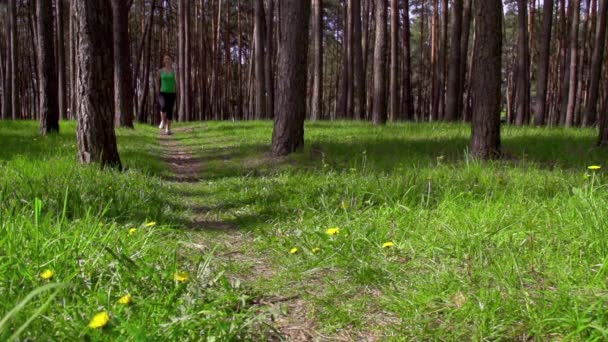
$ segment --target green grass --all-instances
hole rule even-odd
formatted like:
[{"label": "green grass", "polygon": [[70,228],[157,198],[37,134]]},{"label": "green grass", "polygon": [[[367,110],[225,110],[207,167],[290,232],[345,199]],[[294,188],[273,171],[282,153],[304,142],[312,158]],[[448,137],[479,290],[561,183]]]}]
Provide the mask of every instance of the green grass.
[{"label": "green grass", "polygon": [[[594,148],[595,132],[591,130],[504,128],[506,160],[484,164],[467,158],[469,128],[462,125],[429,124],[425,125],[403,124],[377,128],[355,123],[320,123],[307,125],[307,147],[303,152],[281,161],[268,158],[270,123],[203,123],[197,131],[183,138],[183,144],[195,148],[207,163],[204,182],[195,191],[204,205],[212,208],[216,214],[259,237],[255,249],[264,255],[271,255],[277,271],[270,280],[264,279],[253,285],[260,292],[279,295],[300,294],[309,303],[308,314],[324,334],[338,334],[345,330],[357,335],[412,340],[523,339],[528,338],[605,339],[608,327],[606,277],[608,215],[605,176],[601,173],[589,178],[587,165],[606,165],[606,152]],[[324,232],[331,227],[340,227],[340,235],[331,237]],[[383,242],[394,242],[397,248],[383,249]],[[299,247],[300,253],[290,256],[289,249]]]},{"label": "green grass", "polygon": [[[21,338],[46,339],[198,340],[215,335],[219,340],[258,339],[270,333],[266,327],[275,311],[254,305],[255,297],[286,298],[296,296],[304,302],[306,318],[322,336],[348,336],[357,339],[374,337],[384,340],[510,340],[521,339],[602,340],[608,338],[608,211],[608,195],[604,172],[590,173],[588,165],[608,165],[606,152],[595,148],[595,130],[503,128],[504,161],[481,163],[467,157],[469,128],[463,125],[425,124],[398,124],[376,129],[364,123],[308,123],[305,150],[280,160],[269,157],[271,122],[223,123],[198,123],[192,132],[176,134],[177,141],[204,160],[203,180],[196,184],[174,185],[161,180],[168,173],[161,161],[155,129],[139,126],[135,132],[119,130],[119,148],[128,172],[120,173],[76,164],[74,126],[66,123],[60,136],[46,138],[36,137],[36,123],[1,123],[0,128],[0,249],[0,320],[30,293],[48,284],[38,274],[51,267],[57,274],[51,282],[65,284],[62,288],[46,289],[11,317],[5,330],[0,322],[0,340],[4,340],[32,317]],[[112,318],[109,327],[98,332],[86,327],[93,313],[108,310]],[[212,228],[212,220],[235,226],[246,240],[234,246],[234,233]],[[172,276],[177,269],[190,270],[191,282],[177,285]],[[115,302],[128,291],[134,295],[134,305],[122,307]],[[203,215],[197,227],[188,227],[187,220]],[[340,227],[339,235],[327,236],[327,228]],[[150,220],[159,223],[153,228],[144,227]],[[134,236],[127,233],[130,227],[139,228]],[[225,257],[238,248],[237,258]],[[396,247],[382,248],[390,240]]]},{"label": "green grass", "polygon": [[[170,221],[177,213],[173,205],[167,201],[172,190],[160,177],[168,173],[161,161],[156,129],[141,126],[135,131],[119,130],[120,153],[127,171],[122,173],[77,165],[74,123],[63,123],[61,136],[37,137],[37,123],[3,122],[0,128],[0,239],[0,340],[19,335],[21,339],[46,340],[170,340],[183,339],[198,340],[204,337],[225,339],[246,338],[251,335],[259,314],[250,310],[248,295],[237,288],[225,277],[211,269],[212,251],[201,253],[184,253],[191,236]],[[101,330],[86,328],[90,320],[97,312],[107,311],[111,318],[109,325]],[[174,280],[175,271],[189,271],[190,281],[181,283]],[[127,293],[132,294],[133,302],[129,307],[116,302]],[[55,275],[51,280],[41,279],[40,273],[51,269]],[[29,293],[36,295],[24,302]],[[129,235],[131,227],[137,230]]]}]

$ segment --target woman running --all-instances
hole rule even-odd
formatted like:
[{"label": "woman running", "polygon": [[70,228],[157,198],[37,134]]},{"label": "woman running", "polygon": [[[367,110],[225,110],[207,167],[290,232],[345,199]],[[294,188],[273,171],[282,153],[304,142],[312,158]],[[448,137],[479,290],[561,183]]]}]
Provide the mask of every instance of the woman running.
[{"label": "woman running", "polygon": [[171,126],[173,118],[174,107],[176,99],[176,74],[173,68],[173,62],[170,56],[166,55],[163,60],[164,66],[159,72],[160,78],[160,95],[159,99],[161,110],[161,123],[159,127],[162,131],[163,128],[166,135],[171,135]]}]

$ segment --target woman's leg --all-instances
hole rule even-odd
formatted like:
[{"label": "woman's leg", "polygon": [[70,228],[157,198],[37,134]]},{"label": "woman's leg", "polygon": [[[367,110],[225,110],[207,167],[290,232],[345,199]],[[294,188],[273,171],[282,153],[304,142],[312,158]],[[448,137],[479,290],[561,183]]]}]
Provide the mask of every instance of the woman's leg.
[{"label": "woman's leg", "polygon": [[162,111],[160,113],[161,119],[161,123],[159,127],[161,129],[165,128],[167,120],[166,119],[166,113]]}]

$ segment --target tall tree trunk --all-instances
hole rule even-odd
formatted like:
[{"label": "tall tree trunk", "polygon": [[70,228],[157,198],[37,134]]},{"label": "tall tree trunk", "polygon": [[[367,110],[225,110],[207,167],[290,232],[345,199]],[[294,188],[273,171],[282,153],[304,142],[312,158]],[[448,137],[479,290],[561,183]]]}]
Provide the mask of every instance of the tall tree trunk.
[{"label": "tall tree trunk", "polygon": [[373,104],[373,123],[376,125],[382,125],[386,123],[387,119],[386,75],[386,57],[387,53],[386,49],[387,41],[387,0],[378,0],[376,4],[376,16],[375,20],[376,28],[376,34],[374,54],[374,84],[373,89],[374,93]]},{"label": "tall tree trunk", "polygon": [[64,20],[65,15],[64,13],[65,9],[64,0],[56,0],[56,42],[58,81],[58,105],[59,115],[61,119],[67,119],[67,111],[66,76],[65,49],[64,38],[65,29]]},{"label": "tall tree trunk", "polygon": [[404,81],[403,88],[403,115],[406,120],[414,120],[414,107],[412,91],[412,80],[411,49],[411,45],[410,18],[409,14],[410,8],[409,0],[404,0],[403,3],[404,22],[403,37],[404,65],[403,74]]},{"label": "tall tree trunk", "polygon": [[448,75],[448,30],[449,14],[448,6],[449,8],[448,0],[442,0],[442,19],[441,42],[441,47],[439,57],[440,76],[438,98],[439,106],[439,112],[438,119],[443,121],[445,117],[446,101],[446,86]]},{"label": "tall tree trunk", "polygon": [[517,86],[516,111],[516,125],[520,126],[525,124],[529,124],[530,110],[530,51],[528,35],[528,0],[518,0],[518,28],[519,32],[518,39],[518,63]]},{"label": "tall tree trunk", "polygon": [[36,0],[36,5],[37,27],[39,38],[37,46],[38,68],[39,104],[38,113],[40,116],[40,134],[45,135],[59,132],[58,83],[55,59],[54,30],[53,19],[52,2],[47,0]]},{"label": "tall tree trunk", "polygon": [[134,110],[133,102],[132,73],[130,61],[130,44],[128,24],[129,20],[129,8],[127,3],[123,0],[112,0],[113,26],[114,72],[114,91],[115,113],[115,122],[118,127],[124,127],[133,128]]},{"label": "tall tree trunk", "polygon": [[[364,63],[364,52],[362,42],[362,26],[361,5],[360,0],[352,0],[352,22],[353,20],[352,29],[353,29],[352,38],[353,67],[354,89],[354,119],[363,120],[366,116],[366,69]],[[369,14],[365,13],[366,17]]]},{"label": "tall tree trunk", "polygon": [[475,29],[474,64],[471,71],[473,77],[472,86],[473,108],[471,153],[476,157],[484,160],[500,157],[500,129],[501,95],[502,26],[503,18],[502,0],[476,0],[474,5]]},{"label": "tall tree trunk", "polygon": [[323,119],[323,14],[323,0],[313,0],[312,18],[313,60],[313,86],[311,112],[311,120]]},{"label": "tall tree trunk", "polygon": [[284,156],[302,148],[304,144],[304,122],[306,114],[306,101],[305,96],[307,81],[307,62],[309,41],[309,19],[311,2],[299,0],[283,0],[279,10],[280,32],[279,36],[278,73],[278,87],[279,93],[277,105],[277,113],[275,117],[272,144],[272,153],[276,156]]},{"label": "tall tree trunk", "polygon": [[449,63],[449,70],[447,90],[445,121],[455,121],[459,116],[458,110],[462,106],[458,103],[462,102],[462,94],[460,78],[462,65],[461,58],[462,21],[463,15],[463,0],[454,0],[452,11],[452,34]]},{"label": "tall tree trunk", "polygon": [[[7,33],[5,45],[4,44],[3,49],[5,46],[4,63],[4,76],[2,106],[2,119],[5,120],[11,118],[12,114],[11,103],[12,105],[12,88],[11,84],[12,78],[11,59],[11,55],[10,32],[11,28],[9,24],[10,20],[6,20],[6,31]],[[9,4],[10,4],[12,0],[9,0]],[[7,15],[11,15],[8,12]]]},{"label": "tall tree trunk", "polygon": [[606,37],[606,29],[608,10],[608,0],[601,0],[598,24],[596,30],[590,77],[590,87],[587,107],[585,113],[586,123],[590,125],[596,125],[597,113],[600,79],[602,74],[602,69],[604,58],[604,53]]},{"label": "tall tree trunk", "polygon": [[113,64],[112,37],[111,6],[109,0],[78,0],[75,5],[75,17],[77,21],[78,56],[77,67],[78,125],[77,134],[79,157],[81,163],[88,163],[100,162],[102,166],[108,166],[121,168],[121,162],[119,157],[114,129],[114,123],[112,89],[113,83],[111,78],[106,75],[113,73]]},{"label": "tall tree trunk", "polygon": [[391,43],[390,52],[391,56],[390,69],[390,117],[392,121],[396,121],[401,118],[399,112],[400,110],[399,105],[400,101],[399,96],[399,64],[398,58],[399,24],[399,9],[398,0],[391,0]]},{"label": "tall tree trunk", "polygon": [[438,106],[439,92],[439,60],[438,56],[439,40],[439,5],[438,7],[439,0],[433,0],[433,13],[431,26],[431,89],[430,100],[431,104],[429,121],[437,120],[439,112]]},{"label": "tall tree trunk", "polygon": [[535,126],[541,126],[545,124],[547,108],[547,91],[549,76],[549,71],[551,51],[550,52],[551,43],[553,18],[554,0],[544,0],[543,23],[543,30],[541,40],[541,46],[539,59],[537,87],[537,94],[535,114]]},{"label": "tall tree trunk", "polygon": [[470,107],[465,99],[469,99],[470,88],[470,84],[467,84],[467,72],[469,61],[468,57],[469,53],[470,37],[472,18],[472,0],[465,0],[463,11],[463,26],[460,51],[461,53],[460,62],[461,60],[459,83],[460,81],[461,97],[458,102],[458,108],[457,113],[464,119],[470,121],[470,115],[468,115]]},{"label": "tall tree trunk", "polygon": [[275,11],[274,0],[268,0],[268,7],[266,13],[266,32],[265,36],[266,40],[265,68],[266,76],[265,78],[266,82],[266,101],[268,118],[274,118],[274,102],[275,98],[274,89],[274,69],[273,65],[275,53],[274,42],[274,19]]},{"label": "tall tree trunk", "polygon": [[568,103],[566,111],[566,126],[571,128],[574,124],[578,85],[578,36],[580,13],[580,0],[572,0],[573,10],[572,23],[570,35],[570,73],[569,84]]},{"label": "tall tree trunk", "polygon": [[265,56],[264,48],[265,44],[264,39],[264,9],[263,0],[254,0],[254,42],[255,46],[254,51],[255,75],[255,118],[264,118],[268,117],[266,101],[266,87]]},{"label": "tall tree trunk", "polygon": [[10,78],[10,97],[11,105],[10,103],[11,118],[14,120],[18,119],[20,115],[19,90],[19,71],[18,67],[19,53],[17,23],[16,0],[8,0],[8,6],[9,46],[10,58],[9,56],[10,70],[9,76]]}]

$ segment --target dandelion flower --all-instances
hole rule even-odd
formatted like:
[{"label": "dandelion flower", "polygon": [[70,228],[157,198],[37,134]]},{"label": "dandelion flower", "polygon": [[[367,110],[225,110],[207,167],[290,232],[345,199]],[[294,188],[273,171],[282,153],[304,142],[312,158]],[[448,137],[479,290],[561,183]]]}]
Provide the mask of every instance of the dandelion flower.
[{"label": "dandelion flower", "polygon": [[40,277],[45,280],[51,280],[54,276],[55,274],[53,270],[48,269],[44,271],[40,274]]},{"label": "dandelion flower", "polygon": [[156,222],[150,222],[145,225],[145,226],[149,228],[156,226]]},{"label": "dandelion flower", "polygon": [[189,275],[187,272],[183,271],[176,271],[174,275],[174,280],[178,282],[185,282],[189,280]]},{"label": "dandelion flower", "polygon": [[316,247],[312,249],[313,254],[314,253],[317,253],[321,251],[322,250],[318,247]]},{"label": "dandelion flower", "polygon": [[299,250],[299,249],[294,247],[294,248],[291,249],[289,253],[292,254],[297,254]]},{"label": "dandelion flower", "polygon": [[592,165],[594,166],[589,166],[588,169],[592,171],[597,171],[601,170],[602,167],[597,165]]},{"label": "dandelion flower", "polygon": [[128,235],[130,236],[134,235],[137,231],[137,229],[136,228],[132,228],[128,230]]},{"label": "dandelion flower", "polygon": [[394,247],[396,245],[392,242],[386,242],[381,246],[384,248],[388,248],[386,249]]},{"label": "dandelion flower", "polygon": [[104,311],[97,314],[92,318],[88,326],[90,328],[94,329],[101,328],[107,325],[110,319],[110,317],[108,313]]},{"label": "dandelion flower", "polygon": [[129,294],[124,295],[126,296],[121,297],[118,301],[119,304],[128,305],[132,303],[132,296]]},{"label": "dandelion flower", "polygon": [[326,234],[332,236],[338,235],[340,231],[340,229],[336,227],[334,228],[330,228],[326,230]]}]

